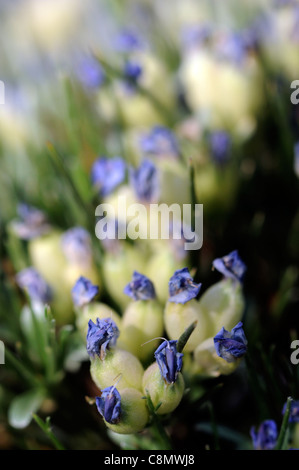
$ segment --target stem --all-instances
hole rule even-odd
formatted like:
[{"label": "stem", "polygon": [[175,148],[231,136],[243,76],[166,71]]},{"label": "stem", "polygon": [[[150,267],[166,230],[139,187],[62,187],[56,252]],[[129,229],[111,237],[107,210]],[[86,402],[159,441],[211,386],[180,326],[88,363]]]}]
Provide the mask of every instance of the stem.
[{"label": "stem", "polygon": [[289,426],[289,420],[291,409],[291,404],[293,400],[291,397],[288,397],[286,407],[280,431],[277,443],[275,447],[275,450],[282,450],[284,449],[285,441],[287,434],[287,433]]},{"label": "stem", "polygon": [[148,408],[152,417],[152,424],[151,428],[153,432],[157,439],[161,442],[162,446],[162,450],[172,450],[172,446],[169,437],[164,428],[156,412],[150,396],[148,392],[148,390],[146,396],[148,407]]},{"label": "stem", "polygon": [[33,414],[33,418],[38,425],[44,432],[46,434],[53,444],[56,450],[65,450],[64,446],[62,445],[53,433],[51,429],[50,422],[50,418],[48,417],[44,423],[36,414]]}]

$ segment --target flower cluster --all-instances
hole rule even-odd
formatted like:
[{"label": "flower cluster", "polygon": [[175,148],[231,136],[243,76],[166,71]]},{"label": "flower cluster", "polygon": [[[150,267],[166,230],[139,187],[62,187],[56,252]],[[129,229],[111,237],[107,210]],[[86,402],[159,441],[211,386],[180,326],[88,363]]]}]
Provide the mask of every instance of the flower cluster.
[{"label": "flower cluster", "polygon": [[[297,301],[299,134],[298,130],[299,62],[299,9],[297,0],[262,0],[215,2],[192,0],[140,1],[20,0],[13,2],[1,1],[0,34],[3,54],[0,99],[1,217],[0,350],[7,346],[7,367],[0,369],[1,445],[18,446],[18,435],[10,430],[27,426],[39,410],[59,413],[66,400],[71,410],[78,397],[69,388],[69,375],[80,371],[77,378],[94,407],[87,409],[103,431],[103,447],[110,438],[116,445],[137,448],[162,447],[169,436],[184,447],[189,440],[206,448],[219,442],[226,447],[232,442],[259,450],[299,447],[298,400],[284,404],[285,394],[299,396],[298,374],[292,357],[283,350],[289,339],[295,342]],[[242,405],[245,421],[222,440],[223,423],[234,423]],[[77,428],[92,438],[88,413],[79,413]],[[74,414],[66,410],[61,415],[62,435],[69,442],[67,417]],[[207,424],[204,403],[220,423]],[[56,446],[48,422],[43,428]],[[244,425],[254,422],[243,441]],[[33,443],[26,435],[20,445]],[[84,438],[72,441],[88,446]],[[247,408],[252,403],[256,415]],[[220,401],[217,394],[223,384]]]},{"label": "flower cluster", "polygon": [[[175,271],[169,280],[169,298],[164,306],[157,298],[153,282],[146,276],[137,271],[133,272],[132,279],[123,289],[125,294],[131,299],[120,316],[114,311],[114,317],[105,317],[108,307],[94,300],[98,290],[89,280],[80,277],[73,288],[77,319],[77,325],[86,332],[86,327],[81,320],[89,315],[86,338],[92,379],[100,390],[100,395],[96,397],[96,404],[108,427],[119,433],[127,433],[138,432],[148,425],[150,418],[150,411],[143,396],[148,396],[159,415],[173,412],[182,399],[185,388],[184,371],[184,353],[178,349],[178,343],[193,322],[197,323],[183,349],[192,357],[192,366],[189,371],[186,365],[186,373],[195,376],[216,376],[220,374],[230,374],[235,370],[247,350],[247,342],[241,321],[236,324],[229,333],[224,326],[217,332],[219,322],[230,328],[233,321],[241,320],[242,314],[242,302],[236,302],[237,296],[242,297],[241,283],[231,279],[230,273],[213,286],[213,303],[209,305],[209,290],[197,301],[202,284],[195,283],[187,267]],[[230,264],[232,270],[243,263],[235,252],[223,258],[223,263]],[[226,309],[221,308],[215,311],[215,304],[223,305],[223,299],[228,299],[229,303]],[[136,423],[136,408],[141,413],[141,417]],[[169,339],[162,338],[166,330]],[[158,346],[159,338],[164,341]],[[215,343],[210,345],[210,338]],[[135,410],[131,414],[128,409]],[[216,266],[221,262],[217,259]]]}]

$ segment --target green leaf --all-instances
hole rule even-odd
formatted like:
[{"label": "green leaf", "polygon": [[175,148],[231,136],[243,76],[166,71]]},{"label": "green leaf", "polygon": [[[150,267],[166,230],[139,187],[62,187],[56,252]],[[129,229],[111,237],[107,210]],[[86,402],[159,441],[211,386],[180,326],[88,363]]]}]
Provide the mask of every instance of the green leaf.
[{"label": "green leaf", "polygon": [[8,420],[10,425],[15,428],[20,429],[26,428],[30,423],[32,419],[32,415],[39,409],[42,403],[45,398],[45,394],[44,390],[40,389],[33,389],[22,393],[24,394],[19,395],[12,401],[8,411]]}]

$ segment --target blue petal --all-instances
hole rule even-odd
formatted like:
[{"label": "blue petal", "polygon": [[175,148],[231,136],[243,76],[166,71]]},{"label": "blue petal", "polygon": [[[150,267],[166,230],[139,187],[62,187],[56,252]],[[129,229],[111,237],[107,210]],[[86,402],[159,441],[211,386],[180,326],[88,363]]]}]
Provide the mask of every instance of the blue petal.
[{"label": "blue petal", "polygon": [[143,44],[140,37],[134,32],[128,29],[124,29],[118,33],[116,37],[115,36],[114,45],[115,49],[121,52],[131,52],[135,50],[142,49],[144,45]]},{"label": "blue petal", "polygon": [[171,302],[180,303],[184,304],[197,296],[201,288],[201,284],[196,284],[190,274],[188,268],[182,268],[184,269],[177,270],[171,278],[169,282],[169,301]]},{"label": "blue petal", "polygon": [[273,450],[276,444],[278,436],[278,432],[276,423],[272,420],[265,420],[259,427],[258,431],[255,430],[254,427],[251,428],[250,433],[253,442],[254,450]]},{"label": "blue petal", "polygon": [[72,298],[75,306],[81,307],[86,304],[90,302],[99,292],[99,287],[95,285],[91,284],[93,283],[82,275],[76,282],[71,292],[72,294]]},{"label": "blue petal", "polygon": [[87,334],[86,338],[87,342],[87,351],[90,357],[99,356],[103,360],[105,357],[107,348],[114,347],[119,336],[119,331],[115,323],[112,319],[108,318],[102,319],[97,318],[96,324],[91,320],[89,320]]},{"label": "blue petal", "polygon": [[103,389],[100,397],[96,397],[96,405],[99,412],[106,421],[111,424],[116,424],[119,422],[121,415],[121,397],[118,391],[115,387],[111,386]]},{"label": "blue petal", "polygon": [[161,375],[168,384],[176,382],[178,374],[182,368],[182,359],[183,355],[182,353],[178,353],[176,348],[177,342],[176,340],[167,341],[165,340],[156,350],[154,354],[156,360],[160,370]]},{"label": "blue petal", "polygon": [[219,164],[223,164],[227,162],[230,156],[231,146],[231,139],[228,133],[224,131],[214,131],[210,136],[210,145],[212,157],[215,162]]},{"label": "blue petal", "polygon": [[130,182],[139,201],[146,203],[157,202],[160,192],[160,188],[157,168],[154,163],[149,160],[145,159],[138,168],[134,169],[130,168]]},{"label": "blue petal", "polygon": [[178,142],[174,134],[171,130],[166,127],[160,126],[155,126],[148,134],[143,136],[140,141],[140,145],[142,153],[158,156],[178,156],[179,154]]},{"label": "blue petal", "polygon": [[98,60],[91,56],[85,56],[80,59],[77,68],[76,73],[78,78],[84,87],[91,89],[96,89],[100,87],[103,83],[105,79],[105,73],[103,69]]},{"label": "blue petal", "polygon": [[43,303],[49,303],[52,299],[52,292],[48,284],[38,272],[34,267],[28,267],[16,274],[16,281],[19,287],[23,289],[28,293],[29,297],[33,300],[37,300]]},{"label": "blue petal", "polygon": [[221,273],[227,278],[230,278],[238,282],[242,282],[246,271],[246,266],[239,256],[237,249],[222,258],[218,258],[213,261],[213,267]]},{"label": "blue petal", "polygon": [[125,179],[126,173],[126,165],[123,159],[119,157],[109,158],[103,157],[99,157],[94,163],[92,167],[91,174],[91,179],[92,183],[98,190],[101,196],[105,197],[112,193]]},{"label": "blue petal", "polygon": [[19,219],[12,221],[12,228],[18,237],[25,240],[29,240],[38,237],[47,233],[51,228],[49,224],[45,214],[40,210],[34,207],[24,203],[18,204],[18,211]]},{"label": "blue petal", "polygon": [[124,293],[129,296],[134,300],[144,300],[155,299],[156,295],[154,286],[150,279],[134,270],[132,281],[126,285],[124,289]]},{"label": "blue petal", "polygon": [[61,240],[62,249],[67,259],[70,263],[87,264],[90,262],[92,254],[91,242],[91,238],[89,232],[85,229],[81,227],[75,227],[70,229],[63,233]]},{"label": "blue petal", "polygon": [[233,331],[229,332],[223,327],[220,331],[214,338],[214,343],[217,355],[225,360],[229,363],[234,362],[239,358],[243,357],[247,350],[247,340],[245,336],[241,321],[231,330]]}]

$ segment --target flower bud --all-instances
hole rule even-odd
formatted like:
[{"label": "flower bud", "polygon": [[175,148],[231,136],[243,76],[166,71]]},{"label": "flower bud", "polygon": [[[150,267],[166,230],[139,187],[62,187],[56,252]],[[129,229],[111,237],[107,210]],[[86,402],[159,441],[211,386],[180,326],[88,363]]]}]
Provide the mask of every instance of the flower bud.
[{"label": "flower bud", "polygon": [[101,319],[97,318],[96,324],[90,319],[88,324],[87,341],[87,352],[93,359],[95,356],[99,356],[101,360],[104,360],[106,356],[106,349],[115,346],[117,339],[119,335],[119,331],[117,327],[113,321],[109,318]]},{"label": "flower bud", "polygon": [[217,355],[225,360],[229,363],[234,363],[238,359],[244,356],[247,350],[247,340],[244,333],[243,328],[242,322],[239,322],[229,333],[223,326],[219,333],[214,337],[214,343]]},{"label": "flower bud", "polygon": [[67,265],[63,273],[65,287],[69,292],[76,281],[80,276],[84,276],[97,285],[101,286],[101,280],[93,259],[91,237],[88,231],[82,227],[73,227],[62,234],[61,239],[61,248],[67,262]]},{"label": "flower bud", "polygon": [[87,336],[87,351],[90,357],[91,362],[90,369],[91,376],[96,385],[101,389],[106,388],[109,384],[113,383],[116,377],[121,375],[122,379],[118,388],[135,388],[141,390],[142,377],[144,371],[141,363],[134,355],[127,351],[115,348],[117,339],[119,335],[119,331],[113,320],[107,318],[105,319],[97,319],[96,324],[89,320]]},{"label": "flower bud", "polygon": [[156,362],[149,366],[144,373],[142,384],[143,390],[145,394],[149,394],[155,408],[160,404],[161,404],[157,410],[157,414],[164,414],[172,412],[179,404],[183,395],[185,386],[183,377],[181,371],[183,354],[176,351],[176,345],[177,341],[169,341],[165,340],[158,348],[155,353]]},{"label": "flower bud", "polygon": [[138,390],[142,390],[142,379],[144,371],[143,367],[138,358],[128,351],[119,349],[112,349],[107,351],[104,359],[102,360],[98,355],[91,359],[90,372],[91,376],[97,387],[101,389],[105,388],[114,382],[116,376],[122,375],[122,379],[118,387],[120,391],[125,388],[134,388]]},{"label": "flower bud", "polygon": [[50,286],[53,292],[53,297],[52,310],[58,325],[63,325],[73,321],[74,317],[73,308],[69,284],[65,284],[64,274],[67,266],[67,262],[61,248],[61,232],[54,230],[42,236],[31,239],[28,243],[28,249],[32,264],[40,273]]},{"label": "flower bud", "polygon": [[125,388],[118,391],[115,387],[111,386],[102,390],[100,396],[96,398],[96,405],[99,412],[103,417],[105,423],[109,429],[116,433],[123,434],[133,434],[142,431],[147,424],[149,419],[149,413],[146,405],[146,401],[140,391],[133,388]]},{"label": "flower bud", "polygon": [[191,352],[207,337],[206,333],[209,327],[209,320],[208,316],[200,307],[199,302],[195,298],[198,294],[202,284],[196,284],[189,273],[188,268],[184,268],[175,272],[169,282],[169,299],[166,305],[164,313],[164,322],[166,331],[169,338],[173,340],[178,337],[196,320],[197,324],[185,347],[185,352]]},{"label": "flower bud", "polygon": [[271,420],[266,420],[261,423],[257,431],[254,427],[251,428],[250,433],[253,442],[254,450],[274,450],[277,443],[278,437],[278,430],[275,421]]},{"label": "flower bud", "polygon": [[102,157],[98,157],[93,164],[91,171],[91,177],[92,185],[98,190],[100,197],[106,197],[112,193],[113,193],[116,188],[124,182],[126,174],[126,164],[124,160],[119,157],[110,158]]},{"label": "flower bud", "polygon": [[245,301],[241,284],[247,267],[239,257],[237,250],[221,258],[218,258],[213,261],[213,267],[223,274],[224,279],[211,286],[201,297],[199,301],[200,307],[204,313],[210,317],[210,329],[207,337],[214,336],[220,329],[224,325],[229,329],[233,328],[241,319],[245,308]]},{"label": "flower bud", "polygon": [[[248,134],[253,130],[256,124],[255,120],[256,112],[260,107],[263,100],[261,81],[261,72],[258,62],[253,56],[248,57],[247,51],[241,52],[242,58],[227,57],[227,49],[210,51],[204,48],[199,48],[186,54],[182,61],[180,73],[181,82],[185,91],[186,101],[195,114],[199,112],[205,117],[206,124],[211,128],[222,127],[224,126],[239,135]],[[232,96],[239,96],[239,100],[233,102]],[[220,55],[224,60],[218,60]],[[226,38],[222,42],[225,46]]]},{"label": "flower bud", "polygon": [[102,319],[106,318],[110,318],[116,325],[120,330],[121,319],[118,313],[109,306],[101,302],[94,301],[84,305],[80,308],[76,310],[76,325],[82,336],[85,341],[88,329],[88,324],[89,320],[96,322],[97,318]]},{"label": "flower bud", "polygon": [[176,269],[180,268],[182,269],[186,264],[186,260],[177,261],[172,250],[170,248],[169,243],[168,246],[163,245],[163,249],[157,251],[151,255],[145,269],[146,269],[146,275],[151,279],[152,279],[155,286],[157,297],[161,303],[165,304],[168,299],[168,286],[169,280],[172,275]]},{"label": "flower bud", "polygon": [[145,262],[145,257],[142,252],[136,250],[136,247],[133,247],[126,243],[127,244],[121,246],[119,253],[105,252],[103,259],[103,275],[105,287],[109,294],[118,305],[119,307],[124,308],[129,304],[130,300],[128,296],[123,291],[124,287],[130,282],[132,274],[135,270],[142,272]]},{"label": "flower bud", "polygon": [[200,308],[204,315],[208,316],[210,321],[206,337],[210,337],[216,334],[224,324],[229,329],[235,326],[242,318],[245,306],[245,301],[241,284],[236,284],[230,279],[224,279],[209,287],[201,297],[198,303]]},{"label": "flower bud", "polygon": [[198,345],[194,351],[194,364],[191,370],[192,375],[196,374],[205,377],[217,377],[221,375],[228,375],[234,372],[237,368],[240,362],[239,358],[235,362],[231,363],[226,362],[224,359],[218,356],[215,347],[213,338],[208,338]]},{"label": "flower bud", "polygon": [[217,269],[221,273],[222,273],[224,277],[232,279],[236,282],[242,282],[246,271],[246,266],[239,256],[238,251],[236,250],[221,258],[218,258],[213,261],[213,268]]},{"label": "flower bud", "polygon": [[241,321],[229,332],[223,327],[215,337],[207,339],[194,350],[194,359],[198,367],[197,373],[205,376],[216,377],[222,374],[227,375],[232,374],[239,365],[242,358],[245,354],[247,350],[247,340],[244,333]]},{"label": "flower bud", "polygon": [[91,281],[83,276],[80,276],[77,280],[71,291],[73,302],[76,307],[82,307],[90,302],[94,297],[98,295],[99,291],[99,287],[97,285],[93,285]]},{"label": "flower bud", "polygon": [[163,123],[165,119],[160,107],[155,102],[159,102],[164,108],[169,110],[173,105],[175,96],[173,86],[167,72],[162,63],[157,60],[157,58],[147,52],[142,51],[138,51],[131,58],[134,62],[138,64],[142,72],[138,77],[138,85],[146,91],[142,93],[137,89],[125,86],[123,82],[115,84],[113,91],[117,98],[118,106],[118,110],[126,126],[130,127],[139,126],[151,126],[159,123]]},{"label": "flower bud", "polygon": [[122,318],[122,322],[120,340],[124,348],[134,354],[142,361],[146,360],[156,347],[158,342],[151,339],[162,335],[164,330],[163,315],[163,310],[156,298],[154,287],[152,283],[147,277],[142,275],[135,271],[131,282],[126,287],[124,291],[128,295],[134,300],[127,306]]}]

